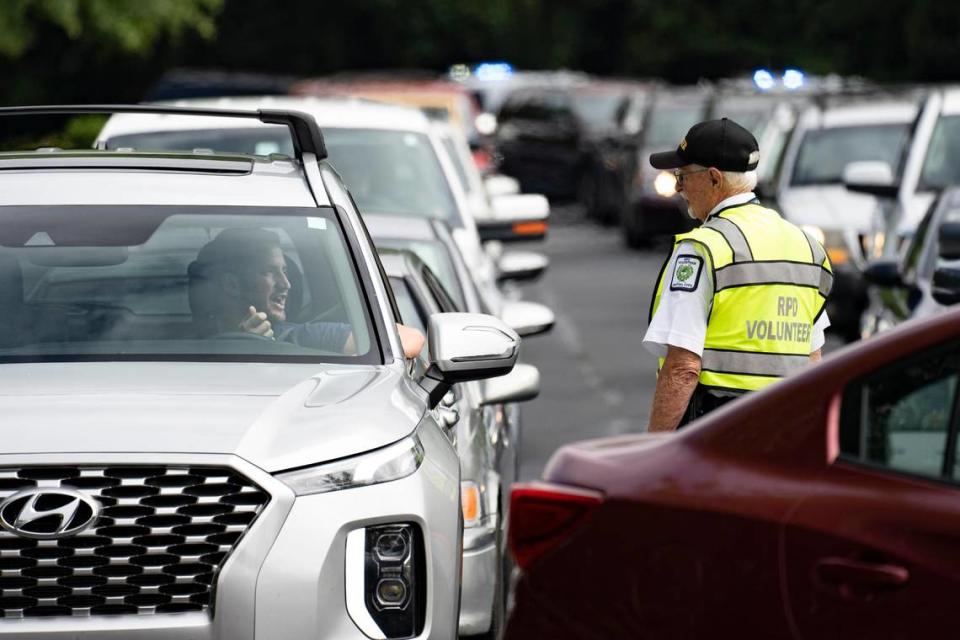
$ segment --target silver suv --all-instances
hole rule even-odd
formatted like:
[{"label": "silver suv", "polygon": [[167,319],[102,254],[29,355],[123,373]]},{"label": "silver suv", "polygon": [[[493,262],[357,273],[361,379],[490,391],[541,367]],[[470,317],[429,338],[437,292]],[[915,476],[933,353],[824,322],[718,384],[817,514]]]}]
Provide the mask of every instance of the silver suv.
[{"label": "silver suv", "polygon": [[[197,115],[246,118],[287,126],[294,140],[295,158],[206,153],[140,153],[128,151],[56,151],[0,154],[0,399],[5,437],[0,462],[0,636],[195,638],[451,638],[457,631],[462,525],[457,454],[439,422],[438,404],[454,383],[506,374],[514,364],[520,339],[497,318],[476,314],[437,314],[430,317],[428,370],[418,384],[410,377],[405,356],[416,353],[416,336],[395,325],[400,316],[369,238],[346,190],[324,159],[323,137],[311,117],[292,112],[193,112]],[[184,114],[189,111],[144,107],[2,108],[0,115],[127,111]]]}]

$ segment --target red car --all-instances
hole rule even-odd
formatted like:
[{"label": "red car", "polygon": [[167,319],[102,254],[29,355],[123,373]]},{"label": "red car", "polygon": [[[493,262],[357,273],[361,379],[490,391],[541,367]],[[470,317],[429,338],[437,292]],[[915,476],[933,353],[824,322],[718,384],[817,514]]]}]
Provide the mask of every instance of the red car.
[{"label": "red car", "polygon": [[845,349],[799,375],[725,407],[674,435],[641,434],[572,444],[557,451],[546,469],[544,483],[516,485],[512,493],[510,543],[522,573],[506,635],[509,640],[729,638],[812,640],[952,637],[960,628],[960,476],[958,445],[960,354],[960,309],[911,323]]}]

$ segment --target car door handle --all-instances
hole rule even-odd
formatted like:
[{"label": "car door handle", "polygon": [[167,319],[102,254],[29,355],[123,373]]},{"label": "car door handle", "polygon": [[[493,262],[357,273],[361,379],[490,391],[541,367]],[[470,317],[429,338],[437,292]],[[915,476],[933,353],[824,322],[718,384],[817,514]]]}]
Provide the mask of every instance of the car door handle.
[{"label": "car door handle", "polygon": [[815,567],[816,575],[824,585],[835,588],[845,586],[864,588],[876,587],[883,588],[894,588],[904,586],[909,581],[909,571],[904,567],[892,564],[866,562],[847,558],[835,557],[827,557],[819,560]]}]

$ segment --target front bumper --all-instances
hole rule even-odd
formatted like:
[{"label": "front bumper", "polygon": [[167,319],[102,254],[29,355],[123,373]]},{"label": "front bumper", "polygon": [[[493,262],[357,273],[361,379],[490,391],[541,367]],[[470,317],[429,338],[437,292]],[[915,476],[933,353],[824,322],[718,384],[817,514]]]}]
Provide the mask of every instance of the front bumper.
[{"label": "front bumper", "polygon": [[299,497],[273,476],[233,455],[131,454],[55,454],[0,456],[2,466],[84,465],[89,464],[126,465],[185,464],[233,467],[271,494],[271,500],[223,564],[217,576],[213,609],[207,612],[131,615],[70,616],[0,619],[0,638],[112,639],[211,640],[363,639],[367,638],[346,608],[346,535],[359,528],[382,523],[409,522],[418,525],[423,533],[426,571],[427,604],[422,639],[447,639],[455,637],[458,619],[461,545],[458,462],[455,452],[439,430],[427,428],[419,432],[427,455],[417,473],[400,480],[371,486]]},{"label": "front bumper", "polygon": [[494,598],[496,594],[498,551],[494,541],[483,547],[463,551],[463,575],[459,629],[460,635],[475,635],[485,633],[491,628]]}]

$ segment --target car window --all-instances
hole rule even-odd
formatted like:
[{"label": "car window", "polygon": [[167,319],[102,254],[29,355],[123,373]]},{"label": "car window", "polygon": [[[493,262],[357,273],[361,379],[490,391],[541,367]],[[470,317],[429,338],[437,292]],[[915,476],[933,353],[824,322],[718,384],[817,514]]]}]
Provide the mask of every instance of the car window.
[{"label": "car window", "polygon": [[921,172],[918,186],[918,190],[937,190],[960,183],[960,116],[945,116],[940,118],[933,132]]},{"label": "car window", "polygon": [[[932,221],[938,208],[938,204],[935,200],[930,206],[918,226],[916,231],[909,239],[904,255],[903,270],[905,282],[915,283],[920,275],[920,269],[926,265],[921,264],[921,257],[924,253],[924,247],[932,243],[936,246],[936,237],[928,237]],[[937,252],[934,246],[933,255]]]},{"label": "car window", "polygon": [[623,108],[627,106],[628,98],[624,93],[618,92],[578,92],[573,94],[572,106],[573,110],[589,130],[598,131],[610,130],[618,127],[618,116]]},{"label": "car window", "polygon": [[442,242],[436,241],[407,240],[400,238],[376,238],[374,241],[378,248],[412,251],[423,261],[443,284],[444,289],[449,292],[459,306],[464,306],[464,293],[450,254]]},{"label": "car window", "polygon": [[[442,219],[459,225],[460,218],[453,195],[435,151],[428,137],[421,133],[389,130],[352,129],[329,127],[322,130],[330,162],[343,179],[362,213],[379,213]],[[165,151],[202,149],[260,155],[276,153],[292,156],[293,150],[289,131],[284,127],[255,126],[247,128],[148,132],[110,137],[105,143],[108,149],[129,148],[145,151]]]},{"label": "car window", "polygon": [[860,161],[882,161],[887,163],[896,176],[900,169],[902,157],[909,139],[909,123],[877,125],[840,127],[808,130],[804,135],[796,159],[791,180],[792,185],[804,185],[838,183],[842,182],[842,174],[848,163]]},{"label": "car window", "polygon": [[424,266],[421,273],[422,278],[430,291],[438,307],[444,312],[456,312],[463,311],[463,308],[457,305],[443,285],[429,267]]},{"label": "car window", "polygon": [[851,386],[844,395],[840,433],[842,457],[848,460],[865,463],[894,471],[938,479],[952,478],[952,472],[944,474],[946,447],[951,430],[955,429],[955,408],[960,357],[960,350],[955,346],[948,349],[938,349],[889,366]]},{"label": "car window", "polygon": [[690,127],[702,119],[703,105],[689,105],[659,104],[652,109],[644,130],[644,147],[669,147],[678,145]]},{"label": "car window", "polygon": [[[415,328],[422,332],[424,336],[428,335],[428,314],[420,305],[412,293],[406,281],[399,277],[391,277],[389,281],[399,309],[402,323]],[[422,349],[417,359],[419,363],[420,371],[425,371],[428,366],[428,349]]]},{"label": "car window", "polygon": [[150,206],[50,207],[0,207],[0,342],[0,361],[103,359],[245,360],[256,361],[299,360],[376,361],[367,306],[333,208],[187,207]]}]

